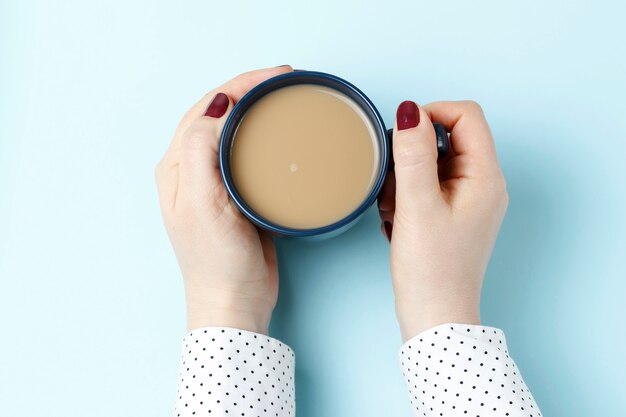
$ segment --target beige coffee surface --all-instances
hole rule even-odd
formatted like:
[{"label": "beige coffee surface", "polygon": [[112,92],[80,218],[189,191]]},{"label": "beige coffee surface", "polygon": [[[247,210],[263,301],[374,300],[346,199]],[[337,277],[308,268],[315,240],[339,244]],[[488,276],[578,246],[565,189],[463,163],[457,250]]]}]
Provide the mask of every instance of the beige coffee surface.
[{"label": "beige coffee surface", "polygon": [[373,127],[363,111],[348,97],[327,87],[312,85],[299,85],[281,88],[261,98],[246,113],[236,131],[231,154],[231,169],[235,186],[239,194],[254,211],[272,222],[282,226],[300,229],[316,228],[334,223],[354,211],[365,199],[373,186],[378,168],[380,159]]}]

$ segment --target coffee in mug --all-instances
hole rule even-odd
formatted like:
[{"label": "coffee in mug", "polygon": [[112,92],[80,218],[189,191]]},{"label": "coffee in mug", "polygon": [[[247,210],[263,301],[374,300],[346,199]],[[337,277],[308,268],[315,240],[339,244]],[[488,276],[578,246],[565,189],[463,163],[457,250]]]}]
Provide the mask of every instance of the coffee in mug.
[{"label": "coffee in mug", "polygon": [[373,125],[363,110],[351,99],[342,93],[328,87],[312,84],[285,86],[264,96],[248,109],[240,122],[233,139],[230,157],[230,168],[235,188],[251,209],[266,219],[278,225],[298,229],[318,228],[332,224],[351,214],[365,200],[375,181],[380,161],[380,155]]}]

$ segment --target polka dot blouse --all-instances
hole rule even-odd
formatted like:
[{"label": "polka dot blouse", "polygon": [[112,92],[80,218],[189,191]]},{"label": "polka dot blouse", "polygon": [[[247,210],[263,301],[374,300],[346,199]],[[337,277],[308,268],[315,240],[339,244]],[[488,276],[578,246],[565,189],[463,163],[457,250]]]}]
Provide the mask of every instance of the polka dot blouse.
[{"label": "polka dot blouse", "polygon": [[[444,324],[425,331],[406,342],[401,348],[399,356],[411,403],[416,416],[464,416],[479,417],[494,416],[539,417],[541,414],[515,363],[508,353],[504,336],[501,330],[483,326],[455,324]],[[208,327],[191,331],[184,338],[175,416],[201,416],[282,417],[295,416],[294,368],[295,358],[293,351],[286,345],[274,338],[234,328]]]}]

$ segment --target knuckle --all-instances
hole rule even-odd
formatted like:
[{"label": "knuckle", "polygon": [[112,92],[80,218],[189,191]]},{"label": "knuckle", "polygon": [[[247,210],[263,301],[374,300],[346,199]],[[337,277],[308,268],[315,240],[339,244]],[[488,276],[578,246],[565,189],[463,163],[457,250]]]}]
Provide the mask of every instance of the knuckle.
[{"label": "knuckle", "polygon": [[432,164],[434,156],[434,153],[428,149],[425,143],[417,143],[409,138],[401,138],[404,140],[398,140],[394,145],[394,163],[396,167],[413,167],[428,164]]},{"label": "knuckle", "polygon": [[185,112],[181,120],[181,124],[185,124],[189,123],[189,121],[193,120],[196,114],[193,107],[192,107]]},{"label": "knuckle", "polygon": [[159,184],[163,179],[165,175],[166,168],[166,164],[164,159],[162,159],[155,165],[154,170],[154,178],[157,184]]},{"label": "knuckle", "polygon": [[181,141],[183,146],[187,148],[196,149],[205,147],[209,142],[210,138],[213,134],[214,130],[208,120],[204,120],[200,119],[195,121],[191,124],[189,126],[183,135]]},{"label": "knuckle", "polygon": [[187,134],[183,138],[183,144],[185,148],[193,149],[202,148],[206,141],[206,137],[197,131],[187,132]]},{"label": "knuckle", "polygon": [[507,188],[506,179],[505,181],[504,176],[502,176],[501,182],[501,186],[500,190],[501,200],[502,204],[505,208],[508,207],[509,201],[509,194]]},{"label": "knuckle", "polygon": [[394,157],[394,163],[396,168],[401,168],[421,166],[431,162],[429,157],[431,156],[408,149],[403,149],[398,151]]},{"label": "knuckle", "polygon": [[494,204],[498,206],[508,206],[508,202],[509,198],[505,179],[503,175],[500,174],[490,181],[489,188],[489,194]]},{"label": "knuckle", "polygon": [[496,189],[496,193],[504,200],[504,199],[508,199],[508,195],[506,183],[504,177],[500,177],[496,182],[495,189]]},{"label": "knuckle", "polygon": [[493,180],[494,188],[498,193],[502,194],[506,192],[506,180],[504,176],[501,172],[495,176]]},{"label": "knuckle", "polygon": [[484,112],[482,106],[477,102],[473,100],[465,100],[467,101],[463,101],[463,103],[467,110],[473,113],[478,114],[484,114]]}]

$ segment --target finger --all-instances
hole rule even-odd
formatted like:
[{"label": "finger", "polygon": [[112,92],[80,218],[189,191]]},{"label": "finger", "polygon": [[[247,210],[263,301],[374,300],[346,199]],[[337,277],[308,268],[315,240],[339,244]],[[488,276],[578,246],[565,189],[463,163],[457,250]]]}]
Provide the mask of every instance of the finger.
[{"label": "finger", "polygon": [[472,169],[471,163],[472,163],[471,159],[464,155],[457,155],[449,160],[440,172],[440,176],[442,184],[445,181],[463,178],[468,171]]},{"label": "finger", "polygon": [[461,159],[454,158],[454,162],[464,161],[462,171],[455,170],[463,176],[480,176],[498,174],[500,171],[497,159],[495,147],[492,135],[480,105],[472,101],[462,101],[456,102],[446,101],[425,104],[424,109],[429,115],[432,120],[442,124],[450,133],[451,145],[454,151]]},{"label": "finger", "polygon": [[395,213],[393,211],[389,212],[379,213],[381,217],[381,228],[384,236],[385,235],[386,236],[393,226],[394,220],[393,222],[393,217]]},{"label": "finger", "polygon": [[272,77],[294,71],[289,65],[279,66],[280,67],[267,68],[243,73],[234,78],[208,93],[186,112],[177,129],[169,149],[177,149],[180,145],[180,138],[192,122],[203,115],[211,99],[219,92],[226,94],[236,104],[247,92],[260,83]]},{"label": "finger", "polygon": [[439,173],[440,183],[446,179],[445,173],[447,168],[446,168],[457,155],[455,153],[451,146],[444,156],[438,158],[438,169]]},{"label": "finger", "polygon": [[431,122],[427,114],[412,101],[405,101],[398,107],[394,129],[393,142],[393,148],[396,189],[396,209],[408,209],[413,212],[422,208],[429,208],[434,204],[439,202],[441,198],[441,191],[438,176],[436,136]]},{"label": "finger", "polygon": [[383,185],[380,193],[378,199],[378,205],[379,211],[386,212],[395,210],[395,176],[393,171],[388,173],[385,177]]},{"label": "finger", "polygon": [[382,221],[393,222],[393,218],[395,207],[395,176],[393,172],[389,172],[386,176],[380,193],[378,199],[378,205],[379,215]]},{"label": "finger", "polygon": [[187,201],[203,204],[207,201],[214,201],[210,197],[221,183],[219,171],[218,154],[219,134],[233,106],[232,100],[225,94],[220,92],[213,97],[205,110],[204,115],[192,122],[181,138],[181,145],[179,171],[179,178],[177,202],[183,199]]},{"label": "finger", "polygon": [[393,223],[388,221],[383,221],[381,224],[381,232],[386,239],[390,242],[391,240],[393,227]]}]

